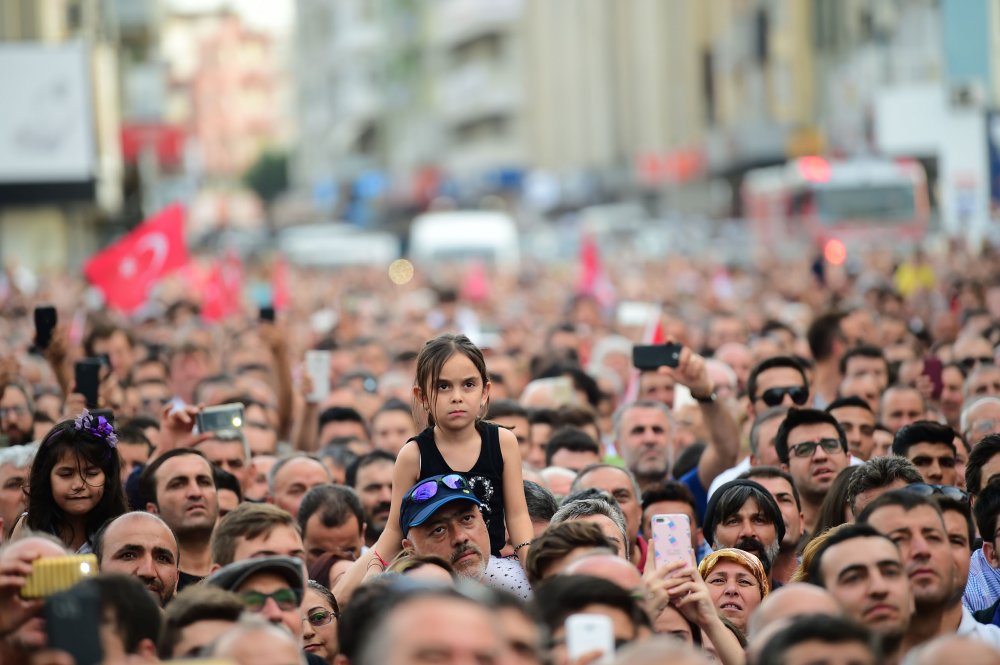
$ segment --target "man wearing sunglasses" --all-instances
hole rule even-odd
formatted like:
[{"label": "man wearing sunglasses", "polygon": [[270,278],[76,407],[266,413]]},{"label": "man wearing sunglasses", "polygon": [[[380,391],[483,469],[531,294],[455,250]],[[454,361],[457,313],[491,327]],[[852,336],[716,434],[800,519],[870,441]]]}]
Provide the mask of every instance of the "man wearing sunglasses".
[{"label": "man wearing sunglasses", "polygon": [[482,579],[489,561],[490,541],[480,507],[481,503],[476,497],[466,479],[458,473],[428,477],[420,481],[405,494],[400,509],[400,524],[404,537],[402,542],[404,549],[409,549],[418,555],[437,555],[448,561],[459,575],[476,580]]},{"label": "man wearing sunglasses", "polygon": [[805,406],[809,400],[809,384],[802,366],[791,356],[776,356],[762,361],[752,369],[747,384],[747,392],[750,400],[749,415],[754,416],[770,408],[778,406]]},{"label": "man wearing sunglasses", "polygon": [[954,431],[948,426],[926,420],[916,422],[900,428],[895,435],[892,448],[893,454],[910,460],[919,471],[925,483],[932,485],[955,486],[957,482],[955,436]]},{"label": "man wearing sunglasses", "polygon": [[984,363],[977,366],[970,370],[964,385],[964,391],[967,399],[985,396],[996,396],[1000,395],[1000,367],[992,363]]},{"label": "man wearing sunglasses", "polygon": [[279,556],[270,556],[239,561],[221,568],[206,579],[205,584],[236,593],[242,600],[247,611],[257,614],[272,624],[285,627],[297,641],[302,640],[303,620],[301,609],[305,585],[302,561],[298,558]]},{"label": "man wearing sunglasses", "polygon": [[846,436],[841,426],[831,414],[815,409],[800,409],[792,408],[779,427],[775,439],[775,447],[783,469],[790,473],[799,492],[806,534],[814,533],[823,500],[840,471],[850,464]]}]

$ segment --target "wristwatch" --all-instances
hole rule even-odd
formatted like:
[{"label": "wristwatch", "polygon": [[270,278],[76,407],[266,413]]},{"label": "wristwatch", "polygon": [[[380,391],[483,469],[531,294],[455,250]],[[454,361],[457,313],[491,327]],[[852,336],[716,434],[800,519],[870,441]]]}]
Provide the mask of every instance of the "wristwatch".
[{"label": "wristwatch", "polygon": [[705,396],[691,395],[694,400],[700,404],[712,404],[716,402],[718,397],[715,389],[713,388],[709,394]]}]

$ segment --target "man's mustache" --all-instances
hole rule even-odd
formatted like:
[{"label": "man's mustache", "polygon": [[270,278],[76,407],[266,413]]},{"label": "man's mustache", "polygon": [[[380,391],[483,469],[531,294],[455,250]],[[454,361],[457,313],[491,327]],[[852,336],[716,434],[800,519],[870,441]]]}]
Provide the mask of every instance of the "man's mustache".
[{"label": "man's mustache", "polygon": [[453,550],[450,559],[450,563],[455,564],[459,558],[470,552],[473,552],[481,556],[482,556],[481,550],[477,546],[467,543],[458,546]]}]

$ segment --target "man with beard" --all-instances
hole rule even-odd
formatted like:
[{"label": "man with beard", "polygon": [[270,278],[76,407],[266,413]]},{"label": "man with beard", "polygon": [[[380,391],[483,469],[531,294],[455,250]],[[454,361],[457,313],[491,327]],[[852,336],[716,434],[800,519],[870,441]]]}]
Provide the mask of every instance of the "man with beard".
[{"label": "man with beard", "polygon": [[[685,347],[681,351],[676,368],[658,367],[657,372],[671,377],[689,389],[692,396],[699,405],[709,436],[709,442],[696,467],[680,478],[680,482],[688,486],[695,497],[699,514],[703,512],[707,503],[707,489],[718,475],[735,464],[739,454],[740,437],[737,425],[726,405],[719,401],[706,369],[704,358]],[[616,449],[636,479],[642,491],[665,480],[676,453],[671,419],[668,408],[661,402],[645,400],[623,404],[615,414],[613,425]]]},{"label": "man with beard", "polygon": [[454,489],[443,482],[444,476],[433,476],[420,481],[405,494],[400,510],[400,524],[404,537],[402,542],[404,549],[410,550],[416,555],[436,555],[448,561],[459,575],[481,582],[489,562],[490,540],[481,511],[481,503],[469,488]]},{"label": "man with beard", "polygon": [[768,466],[751,467],[751,469],[739,477],[753,480],[768,490],[781,512],[786,535],[779,542],[779,550],[771,569],[771,581],[786,585],[798,566],[797,553],[803,530],[804,522],[801,510],[801,500],[790,474],[776,467]]},{"label": "man with beard", "polygon": [[900,549],[906,573],[909,577],[915,601],[916,610],[903,641],[904,652],[922,643],[940,636],[959,633],[970,634],[995,644],[1000,644],[998,636],[987,632],[988,627],[978,624],[960,602],[961,592],[965,584],[952,552],[947,529],[941,510],[934,499],[904,488],[890,492],[871,503],[859,516],[858,522],[869,524],[894,541]]},{"label": "man with beard", "polygon": [[831,414],[819,410],[791,408],[778,429],[775,439],[775,448],[784,470],[789,472],[800,495],[806,534],[814,534],[821,506],[830,487],[838,475],[850,462],[845,431]]},{"label": "man with beard", "polygon": [[705,537],[714,549],[735,548],[754,554],[761,562],[769,577],[786,531],[782,514],[777,504],[767,489],[753,480],[738,479],[725,484],[713,495],[706,511],[703,529]]},{"label": "man with beard", "polygon": [[841,527],[821,544],[813,556],[807,571],[807,581],[828,590],[840,604],[848,617],[866,626],[881,637],[886,663],[897,664],[905,652],[901,647],[913,614],[914,602],[899,548],[891,539],[866,523]]},{"label": "man with beard", "polygon": [[388,451],[376,450],[357,459],[348,469],[346,475],[346,485],[354,488],[360,498],[365,522],[365,540],[367,548],[373,546],[384,530],[389,517],[392,486],[392,478],[395,459]]},{"label": "man with beard", "polygon": [[140,493],[145,503],[146,511],[159,515],[176,536],[179,547],[179,567],[178,592],[190,584],[197,583],[210,572],[212,564],[210,542],[219,512],[217,493],[211,463],[197,450],[183,448],[168,451],[144,469],[140,477]]},{"label": "man with beard", "polygon": [[7,439],[6,445],[21,445],[29,443],[33,440],[33,423],[34,409],[29,390],[19,383],[11,383],[5,384],[0,395],[0,428]]},{"label": "man with beard", "polygon": [[129,512],[109,522],[94,536],[94,550],[101,572],[115,572],[137,577],[156,598],[161,606],[166,606],[175,593],[178,579],[178,559],[179,553],[177,539],[164,521],[153,514],[142,512]]}]

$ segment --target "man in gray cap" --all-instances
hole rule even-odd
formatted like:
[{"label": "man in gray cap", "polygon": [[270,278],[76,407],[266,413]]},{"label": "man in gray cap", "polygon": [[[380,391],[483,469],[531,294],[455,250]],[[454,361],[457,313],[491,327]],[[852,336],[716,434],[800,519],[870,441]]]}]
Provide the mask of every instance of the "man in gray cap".
[{"label": "man in gray cap", "polygon": [[277,625],[284,625],[297,640],[301,640],[303,615],[300,608],[304,594],[305,582],[302,560],[293,557],[274,556],[243,560],[233,563],[220,569],[207,578],[204,583],[233,592],[240,596],[247,611],[258,614],[271,623]]}]

